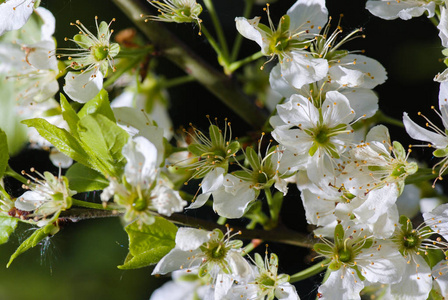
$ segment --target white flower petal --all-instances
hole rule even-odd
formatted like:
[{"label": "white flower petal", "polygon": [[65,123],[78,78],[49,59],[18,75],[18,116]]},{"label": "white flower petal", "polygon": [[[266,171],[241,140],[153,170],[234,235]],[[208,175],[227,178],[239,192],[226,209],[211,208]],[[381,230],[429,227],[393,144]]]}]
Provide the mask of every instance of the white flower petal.
[{"label": "white flower petal", "polygon": [[261,17],[256,17],[252,19],[247,19],[243,17],[236,17],[235,20],[237,29],[240,34],[246,38],[256,42],[261,48],[264,55],[269,55],[269,45],[264,41],[265,35],[262,30],[259,29],[258,26]]},{"label": "white flower petal", "polygon": [[198,248],[203,244],[209,241],[211,232],[199,229],[183,227],[178,229],[175,240],[176,244],[176,248],[186,251],[194,250]]},{"label": "white flower petal", "polygon": [[399,283],[391,285],[390,291],[395,299],[406,300],[426,300],[432,288],[432,283],[431,270],[424,258],[419,255],[413,255],[413,259],[410,259],[410,263],[405,264],[405,268],[403,278]]},{"label": "white flower petal", "polygon": [[438,134],[434,132],[421,127],[415,123],[409,118],[407,113],[405,111],[403,114],[403,123],[408,134],[414,139],[429,142],[437,148],[443,148],[448,147],[448,137]]},{"label": "white flower petal", "polygon": [[328,11],[325,5],[325,0],[301,0],[295,2],[287,12],[287,14],[290,18],[290,31],[292,32],[307,31],[310,35],[305,34],[301,35],[307,38],[313,36],[310,34],[317,34],[320,32],[320,28],[324,26],[328,19]]},{"label": "white flower petal", "polygon": [[103,84],[103,74],[95,69],[91,69],[93,70],[83,72],[83,73],[68,72],[65,77],[66,83],[63,89],[66,94],[73,100],[81,103],[85,103],[92,99],[101,91]]},{"label": "white flower petal", "polygon": [[306,52],[298,52],[294,52],[288,53],[288,57],[284,58],[281,64],[281,71],[283,78],[287,81],[294,87],[298,89],[302,88],[303,85],[312,83],[318,81],[322,79],[327,75],[329,68],[327,60],[319,58],[314,58]]},{"label": "white flower petal", "polygon": [[166,274],[173,271],[181,269],[192,269],[200,265],[201,261],[200,259],[195,259],[197,260],[192,259],[196,254],[200,252],[200,250],[186,251],[177,248],[173,248],[167,255],[162,258],[153,270],[152,275],[159,274]]},{"label": "white flower petal", "polygon": [[7,1],[0,4],[0,36],[6,31],[16,30],[22,27],[26,23],[33,11],[34,5],[35,0],[5,0]]},{"label": "white flower petal", "polygon": [[318,290],[321,296],[319,299],[326,300],[348,300],[361,299],[359,293],[363,289],[364,285],[363,281],[361,281],[357,274],[350,268],[343,267],[337,271],[333,271],[325,282],[325,283],[320,286]]}]

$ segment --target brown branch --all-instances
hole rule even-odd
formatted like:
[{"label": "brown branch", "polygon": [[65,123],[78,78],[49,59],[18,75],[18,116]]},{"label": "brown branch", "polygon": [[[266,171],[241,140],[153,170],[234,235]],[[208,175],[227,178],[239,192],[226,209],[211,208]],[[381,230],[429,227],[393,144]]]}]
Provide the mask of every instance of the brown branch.
[{"label": "brown branch", "polygon": [[146,15],[150,14],[148,8],[142,5],[136,0],[112,0],[145,35],[151,41],[155,47],[161,54],[192,76],[219,99],[247,122],[255,128],[261,128],[266,120],[268,116],[261,110],[244,94],[236,83],[224,74],[218,71],[212,67],[200,57],[193,52],[189,47],[159,23],[153,21],[147,22],[139,15],[143,14]]}]

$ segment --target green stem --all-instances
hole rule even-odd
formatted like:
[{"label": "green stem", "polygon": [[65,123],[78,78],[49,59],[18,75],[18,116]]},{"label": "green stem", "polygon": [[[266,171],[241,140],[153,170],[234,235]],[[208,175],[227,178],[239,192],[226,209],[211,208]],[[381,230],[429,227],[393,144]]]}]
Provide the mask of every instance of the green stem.
[{"label": "green stem", "polygon": [[231,63],[229,67],[228,66],[229,71],[233,72],[242,66],[246,64],[256,60],[264,56],[261,52],[260,50],[259,52],[255,53],[252,55],[241,60]]},{"label": "green stem", "polygon": [[144,6],[137,1],[127,0],[112,0],[130,19],[151,42],[159,53],[178,66],[193,77],[244,120],[255,128],[260,128],[264,123],[267,117],[263,111],[256,106],[254,102],[245,95],[235,81],[212,67],[158,22],[150,22],[146,23],[140,16],[140,14],[149,15],[148,8]]},{"label": "green stem", "polygon": [[72,205],[80,207],[95,209],[104,210],[117,210],[118,207],[114,204],[109,204],[105,207],[104,208],[103,204],[88,202],[80,200],[74,199],[72,199]]},{"label": "green stem", "polygon": [[220,216],[218,220],[217,219],[217,224],[222,225],[224,225],[226,223],[227,219],[227,218]]},{"label": "green stem", "polygon": [[117,58],[133,58],[137,56],[143,56],[148,54],[154,52],[154,46],[150,45],[145,47],[133,49],[125,48],[120,49],[120,52],[114,57]]},{"label": "green stem", "polygon": [[[307,235],[302,234],[284,227],[278,227],[272,230],[249,230],[244,228],[240,228],[236,226],[232,226],[233,232],[241,231],[242,233],[238,238],[245,239],[260,239],[266,241],[282,243],[307,248],[313,248],[314,244]],[[174,214],[169,217],[164,217],[167,219],[177,224],[191,227],[202,228],[208,230],[212,230],[218,228],[224,232],[227,232],[227,226],[218,225],[214,222],[192,218],[190,216],[182,214]]]},{"label": "green stem", "polygon": [[[195,81],[196,80],[194,77],[190,75],[185,75],[187,76],[177,77],[179,78],[170,79],[166,80],[161,83],[161,87],[164,88],[170,88],[183,84]],[[185,151],[184,149],[182,150],[178,150],[181,151]]]},{"label": "green stem", "polygon": [[219,42],[220,43],[223,57],[224,60],[228,62],[229,56],[229,52],[228,47],[222,27],[218,17],[212,1],[210,0],[203,0],[205,5],[207,8],[213,23]]},{"label": "green stem", "polygon": [[15,171],[8,165],[4,174],[6,175],[4,176],[8,176],[12,177],[21,182],[24,184],[26,184],[28,183],[28,179],[27,179]]},{"label": "green stem", "polygon": [[138,56],[133,59],[130,60],[128,64],[124,67],[119,68],[104,82],[103,87],[104,88],[106,88],[115,82],[118,78],[129,70],[136,66],[141,60],[142,56]]},{"label": "green stem", "polygon": [[[224,58],[224,56],[221,49],[216,41],[203,24],[201,27],[201,30],[205,37],[209,42],[212,47],[215,51],[218,56],[218,58]],[[221,65],[221,62],[220,63]]]},{"label": "green stem", "polygon": [[278,205],[275,203],[271,193],[270,188],[266,188],[264,189],[267,200],[268,206],[269,204],[269,209],[272,222],[274,226],[274,227],[278,224],[278,220],[279,214]]},{"label": "green stem", "polygon": [[[238,32],[234,42],[234,43],[230,59],[232,62],[236,60],[238,56],[239,51],[241,47],[241,42],[242,44],[243,36],[240,34]],[[243,15],[244,18],[248,19],[252,10],[253,5],[255,1],[253,0],[246,0],[245,3],[245,7]]]},{"label": "green stem", "polygon": [[327,268],[327,264],[332,260],[328,258],[310,267],[295,274],[290,276],[290,281],[288,282],[292,283],[297,282],[303,280],[320,273],[326,269]]},{"label": "green stem", "polygon": [[257,247],[263,242],[263,240],[257,239],[253,239],[250,243],[243,248],[242,255],[244,256],[248,254]]},{"label": "green stem", "polygon": [[404,128],[403,122],[400,120],[395,119],[384,114],[382,111],[378,111],[375,115],[374,117],[377,123],[384,123],[394,125],[398,127]]}]

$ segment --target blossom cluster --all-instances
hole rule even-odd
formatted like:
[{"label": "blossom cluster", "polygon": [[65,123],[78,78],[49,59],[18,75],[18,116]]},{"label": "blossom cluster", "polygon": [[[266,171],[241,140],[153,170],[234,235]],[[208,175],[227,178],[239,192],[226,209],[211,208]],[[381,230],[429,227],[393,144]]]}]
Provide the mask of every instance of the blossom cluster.
[{"label": "blossom cluster", "polygon": [[[448,68],[433,78],[440,86],[438,109],[432,107],[442,122],[442,129],[421,113],[428,131],[404,111],[402,124],[409,137],[427,144],[406,147],[391,138],[388,127],[377,123],[379,112],[378,95],[372,90],[387,81],[387,73],[381,63],[360,51],[344,49],[350,40],[364,37],[363,28],[357,28],[347,33],[330,16],[324,0],[297,0],[275,25],[270,13],[271,6],[264,3],[269,25],[263,24],[262,17],[235,17],[235,26],[240,36],[259,44],[261,52],[237,61],[239,42],[236,38],[234,51],[229,51],[211,0],[203,2],[215,26],[216,40],[200,17],[204,8],[194,0],[149,0],[149,7],[157,9],[157,14],[144,17],[146,22],[194,23],[215,52],[225,75],[204,79],[195,71],[205,64],[189,62],[187,47],[163,49],[155,34],[146,45],[137,31],[131,29],[113,33],[112,24],[95,17],[93,30],[78,20],[69,24],[80,30],[71,38],[65,38],[73,47],[56,48],[55,17],[36,0],[0,0],[0,87],[2,91],[0,125],[0,242],[5,243],[20,221],[36,228],[11,257],[8,267],[17,256],[58,232],[63,221],[82,221],[86,210],[102,216],[119,216],[129,237],[129,253],[120,269],[131,269],[154,265],[153,275],[173,273],[173,279],[155,292],[150,299],[300,299],[294,283],[322,271],[327,272],[316,293],[319,299],[359,299],[365,294],[382,299],[423,299],[448,296],[446,251],[448,247],[448,206],[431,203],[422,212],[423,223],[404,212],[399,203],[413,187],[419,191],[432,179],[433,195],[440,196],[439,187],[448,169]],[[272,112],[262,128],[237,139],[234,135],[231,122],[226,118],[223,123],[207,116],[210,123],[207,132],[194,125],[175,133],[168,109],[170,100],[167,88],[197,80],[212,91],[218,86],[231,89],[229,75],[262,56],[257,72],[265,72]],[[314,266],[291,275],[280,273],[279,259],[275,253],[249,254],[264,240],[280,241],[274,235],[282,230],[280,212],[291,185],[297,186],[306,220],[314,232],[315,241],[300,244],[312,249]],[[425,14],[437,23],[444,55],[448,56],[448,5],[442,0],[367,0],[366,7],[373,15],[388,20],[399,18],[405,20]],[[16,172],[9,166],[9,159],[28,143],[33,148],[48,150],[53,164],[60,168],[57,175],[36,170]],[[159,74],[154,62],[161,56],[172,56],[182,51],[182,59],[173,59],[179,65],[184,65],[187,76],[169,81]],[[242,218],[247,229],[235,232],[227,225],[225,234],[216,224],[191,222],[188,217],[200,209],[207,212],[207,205],[214,211],[220,225]],[[409,157],[420,146],[429,147],[437,161],[430,169]],[[2,178],[11,177],[22,182],[23,193],[15,199]],[[236,236],[255,229],[263,233],[245,246]],[[98,199],[83,201],[81,195],[100,190]],[[57,80],[63,77],[65,83],[61,88]]]}]

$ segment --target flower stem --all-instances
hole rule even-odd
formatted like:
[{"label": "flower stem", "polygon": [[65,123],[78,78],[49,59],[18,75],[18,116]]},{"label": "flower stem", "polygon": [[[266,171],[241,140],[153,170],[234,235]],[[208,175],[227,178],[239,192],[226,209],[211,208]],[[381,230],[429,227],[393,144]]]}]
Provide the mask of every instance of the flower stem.
[{"label": "flower stem", "polygon": [[263,241],[264,240],[258,239],[252,239],[250,243],[243,248],[242,255],[244,256],[251,252],[253,250],[260,245]]},{"label": "flower stem", "polygon": [[[221,49],[216,41],[203,24],[201,27],[201,30],[205,37],[209,42],[212,47],[215,51],[218,56],[218,61],[220,62],[221,66],[222,64],[221,60],[224,59],[224,55]],[[226,67],[226,64],[224,64],[223,67]]]},{"label": "flower stem", "polygon": [[227,218],[220,216],[218,220],[217,219],[217,224],[221,225],[225,225],[225,224],[227,220]]},{"label": "flower stem", "polygon": [[[241,231],[242,233],[239,237],[242,239],[261,239],[264,241],[276,242],[286,244],[308,248],[313,248],[314,244],[307,235],[302,234],[284,227],[278,227],[273,230],[249,230],[244,228],[240,228],[236,226],[231,226],[234,231]],[[174,214],[169,217],[164,217],[167,219],[177,224],[209,230],[212,230],[218,228],[224,231],[228,230],[226,226],[218,225],[214,222],[198,219],[191,218],[190,216],[182,214]]]},{"label": "flower stem", "polygon": [[303,280],[320,273],[326,269],[327,267],[326,265],[332,260],[328,258],[310,267],[295,274],[290,276],[290,281],[288,282],[292,283],[297,282]]},{"label": "flower stem", "polygon": [[102,88],[106,88],[112,84],[122,75],[129,70],[137,65],[140,61],[142,57],[143,56],[138,56],[133,59],[130,60],[128,64],[123,67],[118,68],[116,72],[115,72],[110,76],[108,78],[104,83]]},{"label": "flower stem", "polygon": [[152,43],[156,49],[162,55],[171,61],[193,77],[244,120],[255,128],[260,128],[266,119],[266,114],[253,103],[255,102],[245,96],[235,81],[212,67],[164,27],[160,24],[156,22],[150,22],[146,23],[140,16],[141,13],[150,15],[148,8],[136,1],[126,0],[112,0],[130,19]]},{"label": "flower stem", "polygon": [[117,207],[113,204],[108,204],[105,208],[102,204],[96,203],[88,202],[75,199],[72,199],[72,205],[80,207],[96,209],[103,210],[117,210]]},{"label": "flower stem", "polygon": [[[196,80],[193,76],[189,75],[185,75],[187,76],[183,76],[172,79],[164,80],[161,84],[162,88],[170,88],[183,84],[195,81]],[[178,150],[181,151],[185,151],[185,149],[181,149],[183,150]]]},{"label": "flower stem", "polygon": [[270,188],[266,188],[264,189],[267,200],[269,207],[272,223],[273,228],[274,227],[278,224],[279,208],[282,206],[277,204],[279,203],[275,203],[274,199],[270,190]]},{"label": "flower stem", "polygon": [[229,52],[228,47],[222,27],[215,9],[212,1],[210,0],[203,0],[205,5],[207,8],[211,18],[221,47],[222,53],[224,60],[228,62],[229,56]]},{"label": "flower stem", "polygon": [[229,71],[233,72],[235,71],[242,66],[246,64],[256,60],[264,56],[263,55],[260,50],[259,52],[255,53],[252,55],[241,60],[231,63],[229,67]]},{"label": "flower stem", "polygon": [[397,126],[398,127],[404,128],[403,122],[400,120],[395,119],[386,115],[381,111],[378,111],[374,116],[376,122],[379,123],[384,123]]},{"label": "flower stem", "polygon": [[28,179],[27,179],[15,171],[8,165],[4,174],[6,175],[4,176],[8,176],[12,177],[21,182],[24,184],[26,184],[28,183]]},{"label": "flower stem", "polygon": [[[240,34],[237,34],[236,38],[235,39],[232,51],[230,58],[230,61],[234,62],[237,59],[238,55],[241,45],[243,38],[244,37]],[[254,0],[246,0],[245,3],[245,7],[243,15],[246,19],[249,18],[250,13],[251,13],[254,2]]]}]

